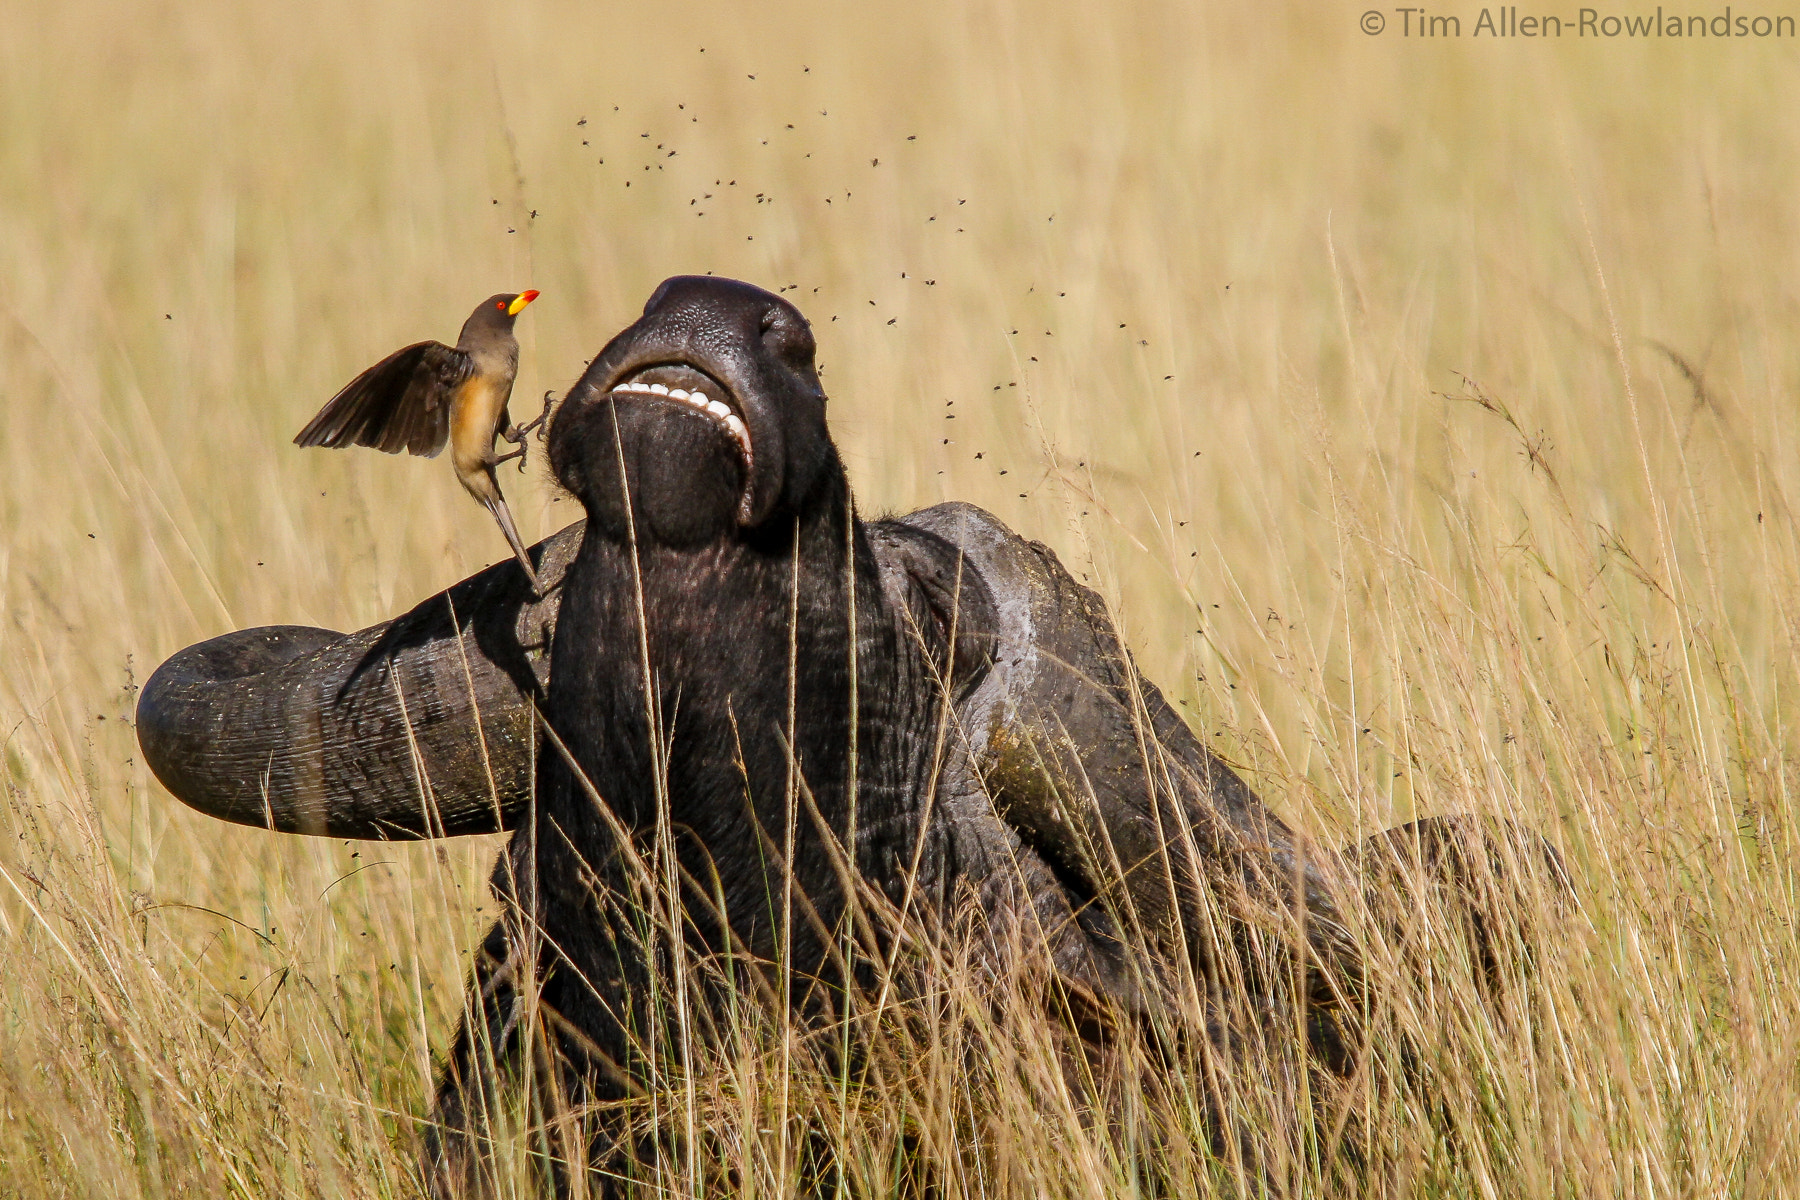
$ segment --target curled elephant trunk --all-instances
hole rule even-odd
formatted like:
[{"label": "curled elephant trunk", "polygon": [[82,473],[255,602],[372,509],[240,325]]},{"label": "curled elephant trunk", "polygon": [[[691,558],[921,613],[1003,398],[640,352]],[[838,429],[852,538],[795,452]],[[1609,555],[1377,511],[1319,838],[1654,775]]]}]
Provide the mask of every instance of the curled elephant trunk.
[{"label": "curled elephant trunk", "polygon": [[227,821],[285,832],[337,837],[399,840],[501,831],[512,827],[530,796],[534,703],[543,693],[564,571],[580,542],[582,527],[576,524],[542,543],[538,570],[547,592],[540,600],[516,564],[509,561],[484,570],[389,621],[349,635],[305,626],[272,626],[231,633],[188,648],[165,661],[145,685],[137,707],[138,736],[148,765],[167,789],[188,806]]}]

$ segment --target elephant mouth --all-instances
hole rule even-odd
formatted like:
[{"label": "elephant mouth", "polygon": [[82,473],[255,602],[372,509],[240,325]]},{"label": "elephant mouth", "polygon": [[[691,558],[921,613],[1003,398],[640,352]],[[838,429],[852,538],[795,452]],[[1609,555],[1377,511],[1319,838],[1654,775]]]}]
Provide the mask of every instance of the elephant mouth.
[{"label": "elephant mouth", "polygon": [[689,363],[676,362],[652,365],[634,371],[611,386],[608,393],[617,401],[664,402],[701,416],[715,424],[732,441],[742,465],[745,485],[739,509],[747,511],[751,503],[750,482],[753,476],[754,449],[748,425],[744,418],[740,403],[727,386],[703,370]]}]

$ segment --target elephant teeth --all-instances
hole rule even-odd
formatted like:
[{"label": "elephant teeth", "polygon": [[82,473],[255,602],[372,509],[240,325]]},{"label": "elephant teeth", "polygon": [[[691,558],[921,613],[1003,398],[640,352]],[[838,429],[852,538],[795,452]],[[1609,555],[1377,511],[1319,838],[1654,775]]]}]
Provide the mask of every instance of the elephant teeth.
[{"label": "elephant teeth", "polygon": [[723,401],[712,399],[703,390],[669,386],[665,383],[627,380],[612,386],[611,393],[622,395],[650,396],[679,402],[722,424],[742,456],[747,476],[753,461],[753,453],[748,428],[742,417]]},{"label": "elephant teeth", "polygon": [[743,455],[747,475],[753,463],[753,456],[747,428],[741,418],[734,413],[725,418],[724,424]]}]

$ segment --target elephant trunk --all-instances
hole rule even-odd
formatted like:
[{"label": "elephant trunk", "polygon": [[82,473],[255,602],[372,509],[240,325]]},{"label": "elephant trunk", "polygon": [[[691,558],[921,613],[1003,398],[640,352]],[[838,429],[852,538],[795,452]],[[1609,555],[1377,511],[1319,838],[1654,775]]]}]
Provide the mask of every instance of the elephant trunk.
[{"label": "elephant trunk", "polygon": [[189,807],[234,823],[321,836],[399,840],[503,831],[513,826],[529,799],[534,739],[532,708],[545,684],[563,573],[579,544],[583,527],[576,524],[542,543],[538,570],[547,594],[537,599],[523,573],[510,561],[480,572],[390,621],[349,635],[304,626],[273,626],[231,633],[188,648],[165,661],[145,685],[137,706],[138,737],[148,765],[167,789]]}]

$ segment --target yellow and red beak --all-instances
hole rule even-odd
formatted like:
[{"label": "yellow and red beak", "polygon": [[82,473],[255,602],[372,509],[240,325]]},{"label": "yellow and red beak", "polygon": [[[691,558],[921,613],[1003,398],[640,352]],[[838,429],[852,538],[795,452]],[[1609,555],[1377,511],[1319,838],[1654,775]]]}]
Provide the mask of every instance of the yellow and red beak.
[{"label": "yellow and red beak", "polygon": [[540,295],[539,290],[527,290],[517,295],[506,310],[508,316],[515,317],[526,307]]}]

